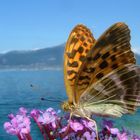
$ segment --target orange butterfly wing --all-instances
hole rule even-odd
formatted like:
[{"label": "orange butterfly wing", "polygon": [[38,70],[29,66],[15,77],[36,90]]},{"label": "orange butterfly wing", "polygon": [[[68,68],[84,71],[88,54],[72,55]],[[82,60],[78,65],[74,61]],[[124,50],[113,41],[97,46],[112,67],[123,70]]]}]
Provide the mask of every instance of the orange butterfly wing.
[{"label": "orange butterfly wing", "polygon": [[88,28],[83,25],[77,25],[72,31],[69,36],[68,41],[67,41],[65,50],[64,55],[64,78],[66,90],[68,96],[68,100],[70,104],[71,103],[75,102],[75,98],[74,89],[75,81],[77,74],[78,73],[81,66],[83,62],[84,62],[88,52],[95,42],[95,40],[92,34]]}]

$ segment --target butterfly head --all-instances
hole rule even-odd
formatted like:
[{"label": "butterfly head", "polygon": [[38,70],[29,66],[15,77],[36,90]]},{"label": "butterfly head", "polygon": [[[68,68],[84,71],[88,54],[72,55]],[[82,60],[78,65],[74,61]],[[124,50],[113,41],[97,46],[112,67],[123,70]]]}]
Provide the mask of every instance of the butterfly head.
[{"label": "butterfly head", "polygon": [[74,108],[73,104],[69,103],[68,101],[64,101],[61,105],[61,108],[65,111],[69,111],[73,110],[73,106]]}]

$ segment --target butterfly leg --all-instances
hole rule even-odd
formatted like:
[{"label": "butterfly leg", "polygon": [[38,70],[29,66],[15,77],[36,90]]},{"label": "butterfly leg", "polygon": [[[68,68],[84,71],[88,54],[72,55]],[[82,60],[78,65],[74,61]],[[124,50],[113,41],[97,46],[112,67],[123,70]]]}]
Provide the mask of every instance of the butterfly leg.
[{"label": "butterfly leg", "polygon": [[94,123],[95,127],[96,134],[97,138],[97,140],[99,140],[98,134],[98,130],[96,121],[92,119],[87,116],[85,116],[85,118]]},{"label": "butterfly leg", "polygon": [[69,120],[66,131],[68,131],[70,126],[70,122],[73,114],[71,112],[70,115]]},{"label": "butterfly leg", "polygon": [[68,126],[69,129],[70,126],[70,122],[73,114],[71,112],[70,114]]},{"label": "butterfly leg", "polygon": [[73,114],[71,112],[70,115],[68,122],[69,121],[66,129],[62,137],[65,137],[68,133],[70,126],[70,122]]}]

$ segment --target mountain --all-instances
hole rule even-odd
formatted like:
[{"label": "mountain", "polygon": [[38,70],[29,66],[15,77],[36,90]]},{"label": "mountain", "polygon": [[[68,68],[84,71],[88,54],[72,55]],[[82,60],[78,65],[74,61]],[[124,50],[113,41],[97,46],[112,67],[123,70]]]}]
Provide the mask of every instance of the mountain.
[{"label": "mountain", "polygon": [[[1,52],[0,57],[0,69],[46,69],[51,68],[55,69],[58,68],[62,68],[63,66],[63,58],[64,48],[65,44],[63,44],[53,47],[41,49],[36,50],[24,51],[12,51],[2,54]],[[139,64],[140,66],[140,55],[136,54],[135,55],[135,56],[137,60],[137,64]]]},{"label": "mountain", "polygon": [[25,51],[12,51],[2,54],[0,54],[0,69],[23,69],[21,68],[33,69],[38,68],[36,69],[51,68],[61,68],[63,64],[63,56],[64,48],[65,44],[64,44],[53,47],[47,48],[35,50]]}]

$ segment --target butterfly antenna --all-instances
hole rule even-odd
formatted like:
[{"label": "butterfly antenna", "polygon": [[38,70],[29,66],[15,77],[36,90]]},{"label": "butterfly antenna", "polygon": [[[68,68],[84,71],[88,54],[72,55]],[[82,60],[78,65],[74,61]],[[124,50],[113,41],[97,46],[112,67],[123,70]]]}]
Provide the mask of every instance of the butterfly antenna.
[{"label": "butterfly antenna", "polygon": [[[52,98],[53,97],[47,98],[42,97],[40,98],[42,101],[46,101],[55,102],[62,103],[63,101],[63,99],[60,99],[56,98],[58,99]],[[36,91],[43,92],[41,88],[35,85],[31,84],[30,85],[31,89],[34,91]]]},{"label": "butterfly antenna", "polygon": [[[48,101],[61,103],[64,101],[56,99],[51,98],[53,99],[45,98],[43,98],[43,100]],[[42,101],[42,98],[41,99]]]}]

